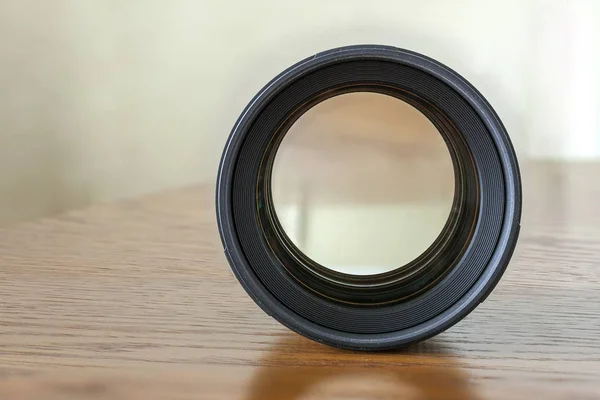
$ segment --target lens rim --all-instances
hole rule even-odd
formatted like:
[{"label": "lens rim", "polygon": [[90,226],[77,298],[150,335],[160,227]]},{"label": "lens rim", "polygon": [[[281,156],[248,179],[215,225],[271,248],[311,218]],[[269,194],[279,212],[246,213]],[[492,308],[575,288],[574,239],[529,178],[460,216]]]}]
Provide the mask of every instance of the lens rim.
[{"label": "lens rim", "polygon": [[[432,336],[451,326],[465,316],[487,297],[502,275],[513,252],[518,235],[521,210],[521,186],[519,170],[514,150],[504,127],[495,112],[479,92],[462,77],[439,62],[414,52],[387,46],[371,45],[360,45],[333,49],[303,60],[280,74],[256,95],[235,124],[224,151],[217,180],[217,218],[226,256],[237,278],[248,293],[263,310],[291,329],[312,339],[335,346],[353,349],[378,350],[397,347]],[[469,247],[493,246],[493,250],[473,282],[461,292],[451,292],[438,284],[433,289],[411,301],[413,309],[398,315],[402,304],[396,305],[395,314],[389,313],[390,307],[370,307],[367,313],[360,314],[363,308],[317,300],[315,295],[305,288],[300,294],[305,302],[303,308],[284,298],[289,295],[298,295],[298,284],[290,276],[271,287],[261,274],[260,268],[268,268],[268,273],[277,273],[277,259],[269,266],[253,264],[248,260],[257,253],[268,251],[260,242],[254,247],[243,247],[241,241],[261,231],[261,226],[243,227],[238,206],[244,192],[236,177],[242,167],[238,167],[244,153],[240,153],[247,136],[263,111],[294,81],[335,64],[341,64],[358,60],[376,60],[401,66],[405,72],[410,70],[419,71],[419,77],[426,75],[433,79],[415,81],[416,87],[441,83],[447,93],[454,93],[452,102],[448,98],[428,99],[434,102],[451,102],[442,106],[448,107],[465,102],[468,106],[466,118],[476,115],[478,124],[486,128],[483,140],[489,140],[495,151],[488,155],[497,161],[477,165],[480,173],[481,204],[485,205]],[[483,238],[479,223],[498,224],[498,237]],[[501,202],[501,212],[488,213],[487,205],[490,201]],[[463,283],[465,278],[458,273],[454,274],[455,269],[450,274],[454,282]],[[477,153],[471,137],[465,137],[473,153]],[[484,175],[495,179],[483,182]],[[347,313],[343,320],[341,311]]]}]

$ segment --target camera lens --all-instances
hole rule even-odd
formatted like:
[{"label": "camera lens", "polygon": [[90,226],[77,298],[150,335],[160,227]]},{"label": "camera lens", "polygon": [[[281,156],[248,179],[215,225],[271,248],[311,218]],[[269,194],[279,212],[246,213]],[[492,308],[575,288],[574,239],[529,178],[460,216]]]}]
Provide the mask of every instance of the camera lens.
[{"label": "camera lens", "polygon": [[518,236],[521,203],[520,182],[517,161],[505,128],[489,104],[466,80],[442,64],[417,53],[386,46],[365,45],[340,48],[315,55],[287,69],[262,89],[246,108],[235,125],[224,150],[217,181],[217,218],[226,256],[243,287],[262,309],[291,329],[320,342],[351,349],[374,350],[394,348],[430,337],[453,325],[476,307],[496,285],[509,261]]}]

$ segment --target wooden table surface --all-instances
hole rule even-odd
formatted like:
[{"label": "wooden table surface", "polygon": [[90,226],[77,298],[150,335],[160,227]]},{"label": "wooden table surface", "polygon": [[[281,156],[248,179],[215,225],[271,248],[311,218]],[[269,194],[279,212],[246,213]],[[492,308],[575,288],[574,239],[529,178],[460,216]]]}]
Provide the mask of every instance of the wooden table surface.
[{"label": "wooden table surface", "polygon": [[592,164],[571,165],[547,164],[524,169],[526,202],[520,244],[506,275],[489,299],[464,320],[440,336],[402,351],[372,354],[348,352],[313,343],[285,329],[257,308],[234,279],[224,258],[215,223],[212,186],[183,189],[132,200],[94,206],[62,215],[0,230],[0,399],[324,399],[600,399],[600,213],[597,209],[600,167]]}]

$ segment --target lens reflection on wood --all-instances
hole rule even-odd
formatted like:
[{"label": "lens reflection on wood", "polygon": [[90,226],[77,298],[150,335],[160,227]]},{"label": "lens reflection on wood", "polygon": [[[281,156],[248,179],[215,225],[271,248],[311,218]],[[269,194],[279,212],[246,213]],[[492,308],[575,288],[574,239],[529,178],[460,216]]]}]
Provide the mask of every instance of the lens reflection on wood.
[{"label": "lens reflection on wood", "polygon": [[276,214],[287,235],[306,256],[325,267],[340,272],[358,275],[366,275],[387,272],[407,264],[426,250],[440,233],[449,216],[454,194],[454,171],[448,149],[440,133],[424,115],[407,103],[383,94],[361,92],[341,95],[326,100],[310,109],[297,120],[287,133],[278,150],[272,172],[272,191]]}]

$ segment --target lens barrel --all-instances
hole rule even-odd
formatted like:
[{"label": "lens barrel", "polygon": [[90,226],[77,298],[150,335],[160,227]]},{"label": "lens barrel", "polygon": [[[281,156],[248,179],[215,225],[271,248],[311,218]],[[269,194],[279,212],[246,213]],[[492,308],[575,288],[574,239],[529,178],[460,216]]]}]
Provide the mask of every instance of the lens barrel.
[{"label": "lens barrel", "polygon": [[[521,185],[518,164],[510,139],[500,119],[482,95],[460,75],[435,60],[414,52],[387,46],[361,45],[332,49],[306,59],[287,69],[271,81],[255,96],[236,122],[223,152],[217,182],[217,218],[226,256],[234,273],[246,291],[263,310],[289,328],[311,339],[334,346],[359,350],[382,350],[399,347],[428,338],[448,328],[463,318],[488,296],[501,277],[512,255],[518,236],[521,211]],[[441,233],[426,251],[414,260],[397,270],[375,275],[357,276],[334,271],[316,263],[298,249],[285,233],[275,213],[271,191],[271,174],[276,152],[287,131],[304,112],[328,98],[351,92],[373,92],[393,96],[414,106],[434,124],[447,144],[454,165],[455,191],[451,213]]]}]

